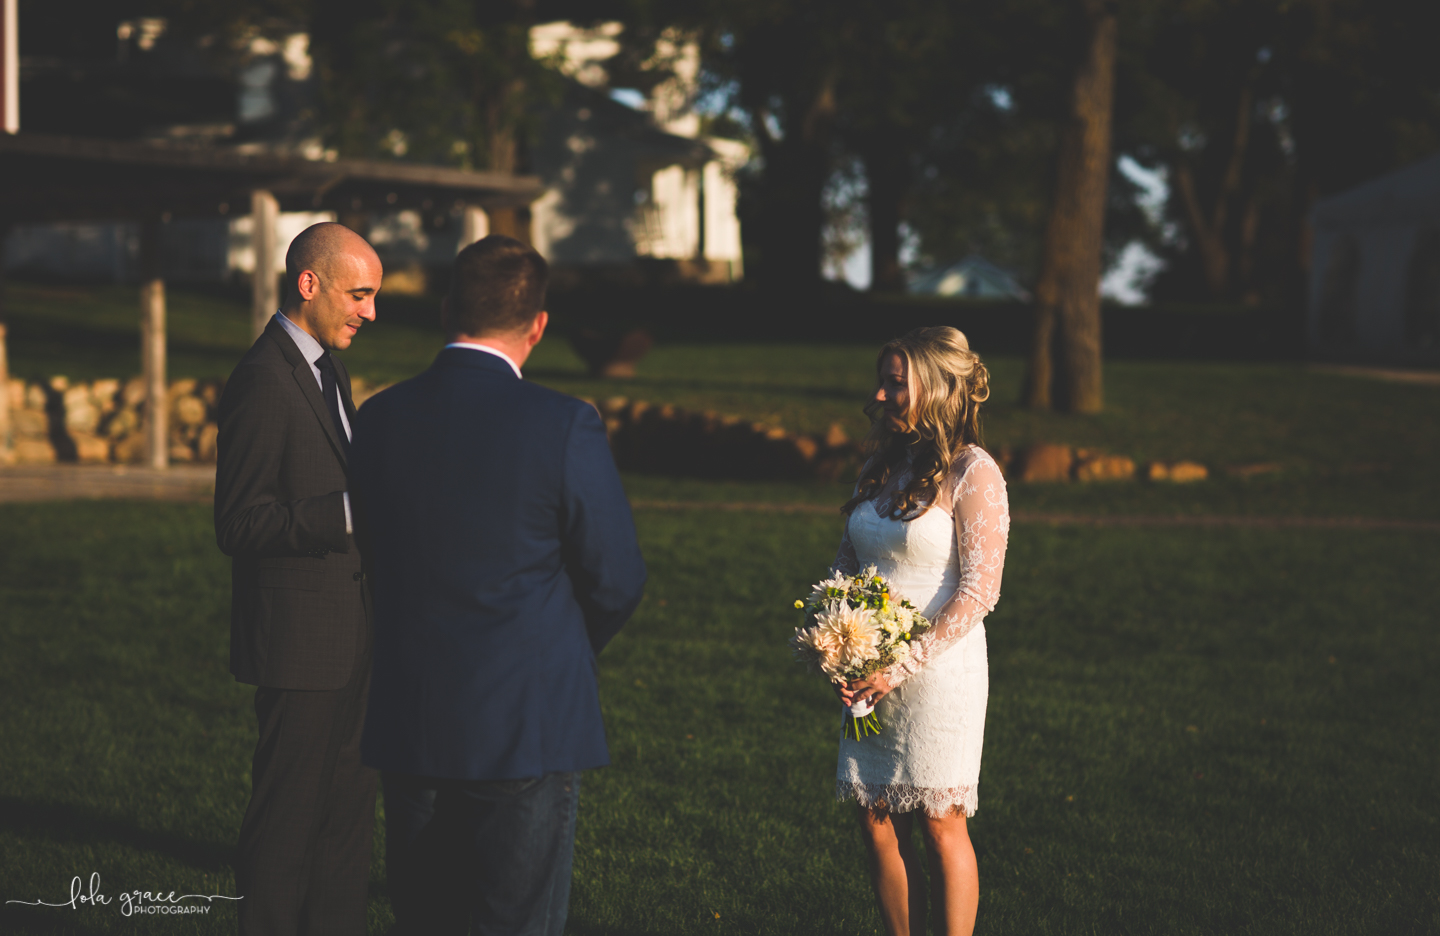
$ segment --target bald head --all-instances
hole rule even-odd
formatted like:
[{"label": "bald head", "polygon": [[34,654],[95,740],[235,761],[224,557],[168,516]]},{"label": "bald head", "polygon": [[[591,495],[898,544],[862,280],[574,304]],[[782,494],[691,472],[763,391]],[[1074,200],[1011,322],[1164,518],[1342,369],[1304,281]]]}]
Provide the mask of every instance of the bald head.
[{"label": "bald head", "polygon": [[375,250],[358,234],[341,224],[326,221],[307,228],[292,241],[286,255],[286,293],[283,313],[331,351],[347,348],[363,323],[375,319],[374,299],[379,290],[383,269]]},{"label": "bald head", "polygon": [[295,295],[297,281],[302,272],[309,270],[323,278],[333,276],[346,255],[354,254],[359,258],[379,260],[374,250],[365,239],[344,225],[334,222],[321,222],[302,231],[292,242],[286,254],[286,297]]}]

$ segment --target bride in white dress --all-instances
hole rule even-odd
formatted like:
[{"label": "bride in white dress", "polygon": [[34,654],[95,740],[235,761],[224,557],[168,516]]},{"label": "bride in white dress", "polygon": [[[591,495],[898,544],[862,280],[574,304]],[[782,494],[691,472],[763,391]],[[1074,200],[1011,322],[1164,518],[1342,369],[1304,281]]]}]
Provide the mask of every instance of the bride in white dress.
[{"label": "bride in white dress", "polygon": [[837,795],[857,800],[876,893],[889,935],[924,934],[927,909],[925,881],[912,836],[918,823],[930,862],[934,933],[955,936],[972,933],[978,904],[978,871],[965,820],[975,813],[988,686],[984,617],[997,603],[1009,528],[1005,482],[995,461],[978,445],[978,408],[988,396],[988,372],[961,332],[949,327],[921,328],[885,345],[878,358],[879,387],[868,410],[875,422],[867,442],[874,451],[845,510],[849,518],[834,569],[851,574],[874,564],[935,626],[914,642],[911,657],[873,676],[836,688],[843,702],[875,702],[882,732],[859,740],[841,739],[837,777]]}]

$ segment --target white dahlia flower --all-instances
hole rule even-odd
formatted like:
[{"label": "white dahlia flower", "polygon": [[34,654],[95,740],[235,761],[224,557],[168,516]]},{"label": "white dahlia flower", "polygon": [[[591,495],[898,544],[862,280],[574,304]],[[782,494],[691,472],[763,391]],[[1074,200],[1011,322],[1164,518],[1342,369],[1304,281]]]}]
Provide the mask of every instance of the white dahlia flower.
[{"label": "white dahlia flower", "polygon": [[[827,646],[832,640],[837,649],[833,664],[835,673],[878,658],[881,633],[876,621],[874,612],[868,609],[850,607],[843,602],[816,615],[816,629],[826,635]],[[832,671],[822,663],[822,668]]]}]

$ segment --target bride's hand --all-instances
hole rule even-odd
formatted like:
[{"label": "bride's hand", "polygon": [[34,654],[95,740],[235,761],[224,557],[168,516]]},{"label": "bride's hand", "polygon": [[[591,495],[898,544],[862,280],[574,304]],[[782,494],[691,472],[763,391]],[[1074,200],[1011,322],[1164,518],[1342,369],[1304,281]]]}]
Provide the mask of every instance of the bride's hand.
[{"label": "bride's hand", "polygon": [[842,702],[847,706],[859,701],[868,701],[872,706],[878,702],[894,688],[886,679],[883,672],[878,672],[865,679],[852,681],[844,686],[836,684],[836,690]]}]

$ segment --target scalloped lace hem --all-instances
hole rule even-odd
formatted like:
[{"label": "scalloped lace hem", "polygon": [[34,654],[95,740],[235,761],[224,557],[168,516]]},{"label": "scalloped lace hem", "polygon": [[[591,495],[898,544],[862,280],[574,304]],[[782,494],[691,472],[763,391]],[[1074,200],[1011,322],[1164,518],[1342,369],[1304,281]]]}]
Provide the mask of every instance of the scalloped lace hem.
[{"label": "scalloped lace hem", "polygon": [[836,785],[836,798],[841,801],[854,799],[864,807],[881,807],[892,813],[906,813],[922,807],[930,817],[940,818],[948,814],[953,806],[960,806],[966,817],[972,817],[978,808],[977,786],[961,786],[949,788],[918,787],[908,784],[871,784],[837,778]]}]

